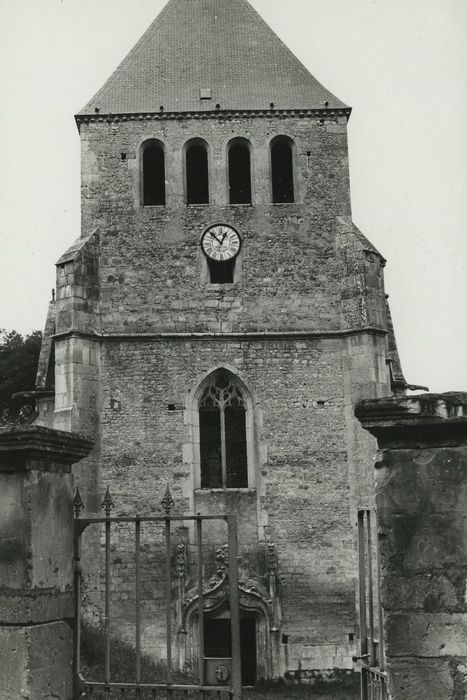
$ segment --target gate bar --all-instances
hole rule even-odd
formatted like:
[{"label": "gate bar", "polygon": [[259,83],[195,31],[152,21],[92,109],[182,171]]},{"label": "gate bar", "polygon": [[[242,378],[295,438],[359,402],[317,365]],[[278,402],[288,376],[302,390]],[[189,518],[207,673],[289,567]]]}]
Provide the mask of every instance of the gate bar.
[{"label": "gate bar", "polygon": [[[172,683],[172,641],[171,618],[171,545],[170,518],[166,516],[165,521],[166,558],[166,624],[167,640],[166,644],[167,654],[167,684],[169,687]],[[170,688],[167,688],[167,697],[172,697],[172,692]]]},{"label": "gate bar", "polygon": [[368,553],[367,557],[368,565],[368,597],[369,629],[369,642],[370,666],[375,666],[374,629],[374,609],[373,586],[373,576],[372,557],[373,559],[372,542],[371,511],[367,509],[366,513],[367,529],[367,539]]},{"label": "gate bar", "polygon": [[139,685],[141,681],[141,612],[140,607],[141,603],[140,578],[140,547],[141,525],[140,519],[136,517],[135,524],[135,600],[136,616],[135,625],[136,647],[136,683]]},{"label": "gate bar", "polygon": [[74,589],[75,593],[74,606],[75,613],[74,630],[74,657],[73,661],[74,667],[74,696],[79,698],[79,685],[80,663],[81,641],[81,539],[82,533],[79,528],[79,524],[76,518],[74,524]]},{"label": "gate bar", "polygon": [[[224,520],[227,516],[224,514],[216,514],[218,515],[188,516],[138,516],[141,522],[159,522],[163,523],[167,521],[177,522],[188,521],[197,521],[201,516],[203,520]],[[124,522],[135,523],[135,517],[125,516],[110,516],[108,517],[102,517],[102,516],[87,518],[79,518],[79,522],[82,524],[83,528],[91,524],[104,523],[108,522],[115,523],[122,523]]]},{"label": "gate bar", "polygon": [[108,518],[105,522],[105,610],[104,614],[105,626],[105,681],[106,685],[110,683],[110,610],[110,578],[111,574],[110,557],[110,541],[111,523]]},{"label": "gate bar", "polygon": [[[198,560],[198,621],[199,651],[199,681],[202,687],[205,683],[204,650],[204,610],[203,587],[203,562],[202,539],[202,522],[200,518],[197,521],[197,538]],[[203,700],[204,694],[201,690],[201,699]]]},{"label": "gate bar", "polygon": [[[365,555],[365,511],[361,510],[358,513],[358,544],[359,566],[359,615],[360,637],[360,656],[362,660],[368,655],[368,637],[366,607],[366,578]],[[362,668],[361,700],[368,700],[367,676],[366,671]]]},{"label": "gate bar", "polygon": [[381,567],[379,545],[378,537],[376,533],[376,555],[377,577],[377,589],[378,611],[378,622],[379,644],[378,650],[379,654],[379,667],[381,671],[385,670],[384,638],[384,630],[383,611],[381,593]]},{"label": "gate bar", "polygon": [[237,530],[237,524],[235,514],[226,516],[228,527],[229,567],[229,576],[231,624],[232,660],[232,700],[241,700],[242,693],[241,682],[241,664],[240,631],[239,596],[238,579],[238,553]]}]

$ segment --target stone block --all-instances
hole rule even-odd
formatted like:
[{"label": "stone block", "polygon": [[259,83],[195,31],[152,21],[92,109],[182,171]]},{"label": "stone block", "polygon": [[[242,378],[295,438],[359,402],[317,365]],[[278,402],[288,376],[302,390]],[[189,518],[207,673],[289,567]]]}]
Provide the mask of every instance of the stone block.
[{"label": "stone block", "polygon": [[382,602],[386,611],[399,612],[409,611],[442,612],[466,612],[465,591],[465,573],[461,570],[449,570],[444,573],[436,572],[407,576],[397,576],[387,573],[382,579]]},{"label": "stone block", "polygon": [[461,700],[454,693],[455,684],[449,660],[443,659],[395,659],[389,658],[387,667],[389,678],[389,691],[393,700]]},{"label": "stone block", "polygon": [[0,627],[0,697],[4,700],[19,700],[24,697],[33,700],[47,698],[56,698],[62,700],[72,700],[73,694],[72,662],[73,656],[73,634],[71,628],[65,622],[53,622],[31,627]]},{"label": "stone block", "polygon": [[72,587],[72,560],[70,555],[73,547],[73,534],[72,489],[70,476],[66,474],[48,473],[41,470],[33,470],[24,472],[12,472],[2,475],[2,487],[0,495],[0,578],[3,586],[13,589],[42,588],[55,587],[62,590]]},{"label": "stone block", "polygon": [[435,657],[446,656],[467,657],[467,614],[425,613],[399,614],[389,613],[386,617],[386,649],[389,656],[406,656]]}]

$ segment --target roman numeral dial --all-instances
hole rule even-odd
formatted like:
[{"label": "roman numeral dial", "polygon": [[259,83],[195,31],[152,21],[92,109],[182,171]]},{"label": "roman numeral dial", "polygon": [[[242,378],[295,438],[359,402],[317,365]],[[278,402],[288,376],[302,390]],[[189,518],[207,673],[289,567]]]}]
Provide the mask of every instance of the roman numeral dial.
[{"label": "roman numeral dial", "polygon": [[222,224],[216,224],[209,227],[204,233],[201,240],[201,246],[204,253],[208,258],[218,262],[224,262],[232,259],[239,253],[241,246],[241,240],[239,234],[233,227]]}]

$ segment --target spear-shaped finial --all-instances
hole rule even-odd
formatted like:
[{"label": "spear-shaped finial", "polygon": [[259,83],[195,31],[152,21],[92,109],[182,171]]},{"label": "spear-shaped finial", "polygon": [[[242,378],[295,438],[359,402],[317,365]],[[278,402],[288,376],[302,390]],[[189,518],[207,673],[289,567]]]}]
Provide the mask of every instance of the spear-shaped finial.
[{"label": "spear-shaped finial", "polygon": [[105,512],[106,517],[109,517],[112,509],[113,508],[115,507],[113,500],[110,493],[109,487],[107,486],[106,492],[103,500],[101,505]]},{"label": "spear-shaped finial", "polygon": [[84,509],[84,504],[81,497],[79,489],[77,486],[76,490],[73,503],[73,507],[75,516],[75,518],[79,518],[80,514]]},{"label": "spear-shaped finial", "polygon": [[170,512],[175,503],[170,491],[169,484],[167,484],[166,490],[163,498],[161,502],[161,504],[163,507],[165,511],[166,516],[170,516]]}]

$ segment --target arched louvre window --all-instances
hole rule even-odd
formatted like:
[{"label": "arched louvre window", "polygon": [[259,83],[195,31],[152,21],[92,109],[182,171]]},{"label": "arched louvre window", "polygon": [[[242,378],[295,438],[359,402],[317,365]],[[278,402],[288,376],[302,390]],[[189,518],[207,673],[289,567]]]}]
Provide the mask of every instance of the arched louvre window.
[{"label": "arched louvre window", "polygon": [[282,136],[273,140],[271,144],[271,165],[272,195],[273,203],[292,203],[295,201],[294,190],[293,167],[293,142],[288,137]]},{"label": "arched louvre window", "polygon": [[246,407],[244,398],[233,377],[226,372],[215,375],[205,389],[199,402],[201,488],[240,488],[248,486],[247,448],[246,431]]},{"label": "arched louvre window", "polygon": [[186,194],[187,204],[209,204],[209,185],[208,158],[207,147],[205,143],[201,141],[194,141],[186,149]]},{"label": "arched louvre window", "polygon": [[229,148],[228,153],[229,194],[229,198],[230,204],[251,204],[252,199],[251,186],[251,175],[250,150],[248,142],[241,140],[232,142]]},{"label": "arched louvre window", "polygon": [[163,145],[159,142],[155,140],[150,140],[142,144],[142,201],[143,205],[166,205],[165,173],[165,157]]}]

